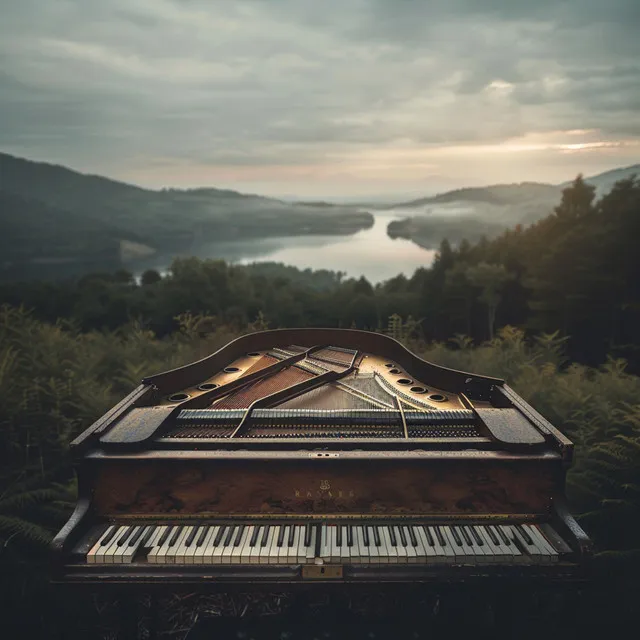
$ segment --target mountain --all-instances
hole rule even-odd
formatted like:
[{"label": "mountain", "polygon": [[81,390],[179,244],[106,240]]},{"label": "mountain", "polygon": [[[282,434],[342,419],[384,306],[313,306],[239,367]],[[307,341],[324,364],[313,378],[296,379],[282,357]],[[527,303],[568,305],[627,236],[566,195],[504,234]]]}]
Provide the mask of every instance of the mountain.
[{"label": "mountain", "polygon": [[[596,187],[596,193],[598,197],[604,195],[609,192],[615,183],[620,180],[626,179],[634,175],[640,177],[640,164],[636,164],[628,167],[615,169],[594,176],[583,178],[586,182]],[[568,181],[559,186],[565,187],[570,185],[572,181]]]},{"label": "mountain", "polygon": [[[32,161],[0,153],[0,192],[3,198],[3,245],[12,248],[3,262],[11,274],[23,267],[29,271],[33,265],[66,256],[68,264],[75,263],[79,272],[95,267],[95,255],[114,255],[114,246],[119,247],[119,264],[126,263],[137,257],[158,252],[172,255],[195,252],[199,244],[244,239],[315,234],[337,235],[353,233],[374,224],[370,213],[346,206],[322,207],[288,203],[273,199],[214,188],[152,190],[94,175],[83,174],[61,166]],[[69,247],[69,238],[77,238],[73,251]],[[111,257],[104,266],[112,266]],[[84,234],[91,241],[83,242]]]},{"label": "mountain", "polygon": [[[517,225],[528,225],[550,214],[560,201],[562,190],[572,182],[557,185],[526,182],[518,184],[505,184],[483,187],[458,189],[433,196],[401,203],[389,208],[405,216],[401,219],[392,221],[386,230],[392,238],[408,238],[426,249],[436,249],[445,237],[455,245],[465,239],[475,243],[483,237],[489,238]],[[617,169],[584,179],[596,187],[598,196],[607,193],[616,181],[640,173],[640,165]]]},{"label": "mountain", "polygon": [[458,189],[433,196],[418,199],[394,205],[393,208],[409,208],[420,207],[431,204],[440,204],[456,202],[476,202],[497,205],[518,204],[525,201],[556,198],[560,192],[559,187],[547,184],[530,182],[525,182],[518,184],[501,184],[484,187]]}]

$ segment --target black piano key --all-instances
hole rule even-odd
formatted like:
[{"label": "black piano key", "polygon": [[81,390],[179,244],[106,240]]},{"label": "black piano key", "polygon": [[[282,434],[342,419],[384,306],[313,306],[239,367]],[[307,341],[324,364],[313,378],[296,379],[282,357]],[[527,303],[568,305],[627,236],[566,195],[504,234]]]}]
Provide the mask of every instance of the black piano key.
[{"label": "black piano key", "polygon": [[477,531],[475,527],[471,526],[470,528],[469,526],[472,535],[475,541],[478,546],[483,546],[484,542],[481,537]]},{"label": "black piano key", "polygon": [[407,546],[407,537],[403,527],[395,527],[396,530],[399,535],[401,543],[402,546],[406,548]]},{"label": "black piano key", "polygon": [[223,539],[226,532],[227,527],[225,526],[220,526],[216,535],[214,539],[214,545],[215,547],[219,546],[222,542]]},{"label": "black piano key", "polygon": [[128,543],[128,546],[133,546],[139,541],[146,529],[145,527],[141,526],[140,526],[136,532],[132,535]]},{"label": "black piano key", "polygon": [[290,526],[289,528],[288,543],[288,547],[293,547],[295,538],[295,533],[296,529],[295,526]]},{"label": "black piano key", "polygon": [[202,528],[201,526],[201,531],[197,538],[196,543],[196,547],[201,547],[207,535],[209,528],[210,527],[204,526]]},{"label": "black piano key", "polygon": [[428,544],[432,547],[435,546],[435,542],[432,535],[429,527],[425,526],[423,526],[423,530],[427,539]]},{"label": "black piano key", "polygon": [[236,536],[232,546],[236,547],[239,546],[246,527],[246,525],[240,525],[237,530]]},{"label": "black piano key", "polygon": [[260,545],[261,547],[265,547],[267,544],[268,539],[270,531],[270,526],[268,525],[264,527],[264,529]]},{"label": "black piano key", "polygon": [[460,530],[464,539],[464,540],[468,546],[473,546],[473,542],[468,532],[467,527],[462,526],[461,528],[460,526]]},{"label": "black piano key", "polygon": [[148,526],[144,534],[140,543],[140,547],[138,548],[147,548],[147,544],[149,540],[156,530],[156,527],[152,526]]},{"label": "black piano key", "polygon": [[532,546],[533,546],[533,541],[532,539],[526,530],[520,525],[516,525],[516,527],[518,531],[524,539],[527,545]]},{"label": "black piano key", "polygon": [[223,542],[223,546],[226,547],[230,546],[236,527],[234,526],[229,526],[225,537]]},{"label": "black piano key", "polygon": [[193,526],[193,528],[187,537],[185,541],[185,546],[188,547],[192,544],[199,530],[199,526]]},{"label": "black piano key", "polygon": [[176,544],[177,540],[183,529],[183,527],[181,526],[176,526],[174,532],[173,532],[169,541],[169,547],[173,547]]},{"label": "black piano key", "polygon": [[447,544],[447,540],[442,531],[441,530],[440,526],[436,526],[435,529],[437,539],[440,546],[448,546]]},{"label": "black piano key", "polygon": [[407,528],[409,536],[411,543],[411,544],[414,548],[418,546],[418,541],[414,531],[412,527]]},{"label": "black piano key", "polygon": [[321,548],[322,536],[321,536],[324,526],[320,524],[315,525],[316,529],[315,544],[315,556],[320,557],[321,552]]},{"label": "black piano key", "polygon": [[[367,526],[363,526],[363,538],[364,546],[368,548],[370,544],[369,531]],[[374,530],[375,532],[375,527]]]},{"label": "black piano key", "polygon": [[451,531],[455,542],[458,546],[462,546],[462,539],[461,539],[456,527],[451,527]]},{"label": "black piano key", "polygon": [[158,547],[163,546],[171,534],[174,528],[173,526],[167,526],[167,527],[161,536],[157,544]]},{"label": "black piano key", "polygon": [[485,531],[487,531],[492,543],[495,545],[499,545],[499,541],[497,536],[495,534],[492,527],[488,526],[489,527],[485,527]]},{"label": "black piano key", "polygon": [[249,543],[250,547],[252,548],[256,546],[259,534],[261,527],[255,526]]},{"label": "black piano key", "polygon": [[374,543],[376,547],[380,547],[382,543],[381,542],[381,537],[380,532],[378,527],[373,527],[373,529]]},{"label": "black piano key", "polygon": [[286,527],[287,526],[281,525],[278,530],[277,545],[278,547],[282,547],[283,545]]},{"label": "black piano key", "polygon": [[511,542],[511,541],[500,526],[498,526],[497,529],[499,534],[503,541],[506,546],[510,546]]},{"label": "black piano key", "polygon": [[101,541],[100,546],[105,546],[111,542],[115,536],[119,528],[115,525],[114,524],[111,530],[105,538]]},{"label": "black piano key", "polygon": [[389,527],[387,527],[389,534],[392,547],[393,546],[397,546],[397,540],[393,525]]},{"label": "black piano key", "polygon": [[309,547],[311,543],[312,537],[312,525],[313,524],[309,523],[305,526],[305,534],[304,543],[305,547]]},{"label": "black piano key", "polygon": [[336,538],[337,546],[341,547],[342,545],[343,535],[342,528],[343,527],[338,525],[337,528],[337,534]]},{"label": "black piano key", "polygon": [[127,526],[124,533],[121,535],[117,542],[117,546],[123,546],[127,538],[131,535],[132,529],[130,526]]},{"label": "black piano key", "polygon": [[353,544],[353,533],[354,533],[353,529],[353,525],[348,525],[347,528],[347,546],[352,548]]}]

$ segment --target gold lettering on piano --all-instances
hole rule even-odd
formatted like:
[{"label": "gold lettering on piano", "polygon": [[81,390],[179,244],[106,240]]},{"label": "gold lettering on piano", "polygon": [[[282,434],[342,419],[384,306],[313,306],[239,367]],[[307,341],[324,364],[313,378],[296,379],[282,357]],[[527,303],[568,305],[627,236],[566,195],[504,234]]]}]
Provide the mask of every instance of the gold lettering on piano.
[{"label": "gold lettering on piano", "polygon": [[331,489],[330,481],[324,480],[319,484],[320,488],[315,491],[308,489],[294,488],[293,491],[294,498],[307,499],[314,499],[318,500],[327,499],[337,499],[339,500],[352,499],[356,497],[355,491],[351,489]]}]

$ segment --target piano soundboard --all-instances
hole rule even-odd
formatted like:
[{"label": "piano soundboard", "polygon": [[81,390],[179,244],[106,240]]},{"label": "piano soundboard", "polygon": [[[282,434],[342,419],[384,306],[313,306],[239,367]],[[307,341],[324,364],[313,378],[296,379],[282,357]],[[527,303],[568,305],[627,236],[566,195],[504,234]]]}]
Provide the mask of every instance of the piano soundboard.
[{"label": "piano soundboard", "polygon": [[79,483],[79,499],[73,515],[53,542],[55,577],[60,582],[98,584],[141,583],[223,585],[234,583],[270,586],[315,581],[354,583],[465,581],[472,578],[577,579],[584,575],[592,544],[564,505],[564,478],[572,460],[573,444],[501,380],[447,369],[424,361],[385,335],[351,330],[299,329],[262,332],[243,336],[202,361],[149,378],[72,443]]}]

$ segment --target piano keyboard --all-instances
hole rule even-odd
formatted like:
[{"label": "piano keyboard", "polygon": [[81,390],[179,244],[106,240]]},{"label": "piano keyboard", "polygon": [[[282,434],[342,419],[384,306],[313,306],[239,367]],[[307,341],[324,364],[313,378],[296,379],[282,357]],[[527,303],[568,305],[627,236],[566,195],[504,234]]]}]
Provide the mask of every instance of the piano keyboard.
[{"label": "piano keyboard", "polygon": [[548,524],[472,525],[347,525],[332,524],[254,525],[247,524],[196,525],[165,525],[109,526],[86,553],[86,562],[90,564],[122,564],[138,562],[153,564],[256,564],[260,565],[339,564],[443,563],[454,564],[549,564],[558,562],[562,553],[568,553],[572,550]]}]

